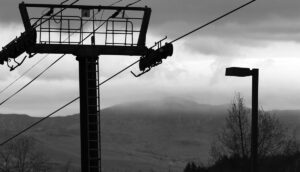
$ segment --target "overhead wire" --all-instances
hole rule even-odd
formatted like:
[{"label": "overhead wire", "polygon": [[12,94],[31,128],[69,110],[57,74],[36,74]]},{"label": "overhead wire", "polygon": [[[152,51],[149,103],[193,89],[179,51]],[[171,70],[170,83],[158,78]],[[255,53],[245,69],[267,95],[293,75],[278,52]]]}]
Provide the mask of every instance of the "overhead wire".
[{"label": "overhead wire", "polygon": [[2,146],[9,142],[10,141],[17,137],[31,128],[35,126],[48,118],[54,114],[58,112],[69,105],[76,101],[78,99],[75,99],[73,100],[61,107],[56,110],[47,116],[41,119],[30,125],[18,133],[6,140],[0,144],[0,146]]},{"label": "overhead wire", "polygon": [[[239,6],[239,7],[232,10],[219,17],[216,18],[205,24],[198,27],[187,33],[182,35],[170,42],[171,43],[173,43],[195,32],[217,21],[226,16],[227,16],[252,3],[257,0],[253,0],[248,2],[243,5]],[[81,97],[76,97],[76,98],[70,101],[66,104],[62,106],[58,109],[48,115],[40,120],[31,125],[23,130],[19,132],[13,136],[7,139],[3,142],[0,145],[1,146],[2,146],[13,139],[25,132],[37,125],[41,122],[45,120],[61,110],[79,99]],[[98,85],[99,87],[125,71],[131,67],[136,64],[141,60],[139,59],[121,70],[105,80]],[[154,46],[150,47],[153,48]]]},{"label": "overhead wire", "polygon": [[59,56],[61,57],[57,59],[46,68],[40,73],[31,80],[26,84],[15,92],[0,103],[0,106],[7,102],[9,100],[13,97],[19,93],[32,83],[37,79],[50,68],[56,63],[64,57],[64,55],[61,55],[63,56]]},{"label": "overhead wire", "polygon": [[[7,139],[3,142],[0,145],[1,146],[2,146],[15,138],[25,132],[37,125],[43,121],[49,118],[61,110],[70,105],[76,101],[80,99],[80,97],[78,96],[62,106],[56,110],[44,117],[30,125],[16,134],[11,137]],[[135,64],[132,64],[130,65],[118,72],[114,75],[108,78],[99,84],[98,87],[99,87],[107,82],[116,76],[123,72]]]},{"label": "overhead wire", "polygon": [[[46,19],[37,25],[33,27],[36,28],[48,21],[52,18],[66,9],[67,8],[64,8],[62,9],[49,17],[49,18]],[[109,6],[115,5],[115,4],[120,2],[124,0],[117,0],[119,1],[115,2],[111,5]],[[72,3],[69,5],[73,5],[79,1],[80,0],[77,0]],[[40,17],[39,21],[41,19]],[[37,23],[36,21],[35,24]]]},{"label": "overhead wire", "polygon": [[247,6],[257,0],[252,0],[240,6],[239,7],[232,10],[212,20],[194,29],[187,33],[182,35],[170,42],[168,43],[173,43],[193,33],[213,23],[233,13],[237,11],[246,6]]},{"label": "overhead wire", "polygon": [[[62,9],[54,14],[53,14],[49,17],[43,21],[41,22],[37,25],[36,25],[43,17],[47,15],[47,13],[43,15],[41,15],[43,16],[39,18],[33,25],[34,27],[32,28],[36,28],[48,21],[52,18],[56,16],[58,14],[64,11],[66,8],[62,8]],[[68,5],[73,5],[79,1],[80,0],[76,0],[70,4]]]},{"label": "overhead wire", "polygon": [[[37,125],[41,122],[45,120],[53,115],[66,107],[79,99],[81,97],[78,97],[70,101],[56,110],[51,113],[45,117],[41,119],[29,126],[24,129],[15,135],[11,137],[5,141],[0,144],[0,146],[2,146],[13,139],[25,132],[31,128]],[[63,55],[55,61],[38,75],[31,81],[24,86],[19,90],[2,102],[1,101],[0,106],[24,89],[40,76],[45,72],[57,62],[65,55]],[[109,5],[112,6],[124,0],[119,0]],[[92,35],[90,34],[81,41],[83,41],[90,36]],[[107,79],[105,82],[99,84],[99,86],[108,81]],[[105,10],[102,10],[101,18],[102,18],[103,12]],[[95,14],[96,16],[99,12]],[[100,28],[99,26],[96,30]],[[103,24],[102,22],[101,27]],[[84,24],[86,24],[85,22]],[[110,78],[112,78],[111,76]]]},{"label": "overhead wire", "polygon": [[29,72],[42,61],[49,55],[47,55],[45,56],[38,61],[24,72],[18,77],[13,81],[10,83],[0,91],[0,95],[4,92],[10,87],[23,77]]},{"label": "overhead wire", "polygon": [[[48,54],[46,55],[33,65],[29,68],[22,74],[13,81],[10,83],[0,91],[0,95],[15,83],[23,77],[36,66],[47,57],[50,55]],[[60,3],[61,5],[71,0],[66,0]],[[44,15],[44,13],[40,19],[37,20],[39,21]],[[78,2],[77,0],[75,3]]]},{"label": "overhead wire", "polygon": [[143,0],[137,0],[125,6],[128,7],[138,3],[139,2]]},{"label": "overhead wire", "polygon": [[[63,54],[53,62],[41,72],[31,80],[22,87],[8,97],[2,101],[0,102],[0,106],[1,106],[9,100],[19,93],[27,87],[37,79],[49,69],[55,64],[59,61],[64,57],[67,55],[65,54]],[[84,38],[78,43],[80,44],[92,35],[94,33],[91,33]],[[17,81],[18,80],[26,74],[24,74],[18,78],[12,83],[9,85],[11,85]],[[97,30],[103,26],[106,22],[106,21],[99,26],[95,29]],[[119,1],[115,2],[109,6],[115,5],[115,4],[120,2],[124,0],[117,0]],[[8,86],[6,87],[4,91],[10,87]],[[99,14],[100,11],[98,11],[95,15]],[[73,33],[68,37],[70,38],[74,33]],[[82,25],[84,25],[89,21],[87,21]],[[47,55],[42,59],[44,59],[49,55]],[[103,9],[102,12],[101,19],[103,14]],[[36,65],[41,61],[40,59]],[[31,69],[35,66],[28,70],[28,73]],[[3,91],[0,93],[1,94]],[[68,39],[67,37],[66,39]]]},{"label": "overhead wire", "polygon": [[[36,66],[47,57],[50,55],[48,54],[46,55],[36,63],[29,68],[22,74],[20,76],[10,83],[0,91],[0,95],[10,87],[23,77]],[[124,0],[119,0],[110,5],[111,6],[112,6]],[[63,4],[68,1],[69,1],[71,0],[66,0],[61,3],[62,4]],[[102,13],[103,15],[103,10]],[[96,15],[98,14],[97,12]],[[74,34],[70,35],[71,36]],[[78,2],[77,0],[76,2]],[[83,25],[85,25],[84,23]],[[68,39],[67,37],[66,39]],[[102,16],[101,17],[102,19]]]}]

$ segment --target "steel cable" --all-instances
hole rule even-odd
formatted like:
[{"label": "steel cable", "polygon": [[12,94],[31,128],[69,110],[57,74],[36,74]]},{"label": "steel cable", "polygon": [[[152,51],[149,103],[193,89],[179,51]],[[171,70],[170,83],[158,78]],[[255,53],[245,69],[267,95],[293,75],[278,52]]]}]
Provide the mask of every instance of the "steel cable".
[{"label": "steel cable", "polygon": [[[79,99],[81,97],[77,97],[53,112],[48,115],[40,120],[34,123],[28,127],[23,130],[19,132],[13,136],[7,139],[3,142],[0,145],[1,146],[2,146],[13,139],[30,129],[37,125],[41,122],[45,120],[61,110]],[[171,43],[173,43],[195,32],[213,23],[230,14],[235,12],[244,7],[252,3],[257,0],[253,0],[241,6],[230,11],[219,17],[218,17],[211,21],[205,24],[200,26],[193,30],[177,38],[170,42]],[[139,59],[121,70],[115,74],[110,77],[99,84],[99,87],[103,84],[107,82],[125,71],[140,61],[140,59]]]}]

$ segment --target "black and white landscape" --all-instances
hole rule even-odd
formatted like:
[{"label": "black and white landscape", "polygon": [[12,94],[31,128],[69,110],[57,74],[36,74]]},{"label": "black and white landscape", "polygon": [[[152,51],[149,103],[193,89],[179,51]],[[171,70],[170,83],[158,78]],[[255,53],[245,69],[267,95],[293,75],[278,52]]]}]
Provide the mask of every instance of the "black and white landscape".
[{"label": "black and white landscape", "polygon": [[[210,160],[209,152],[210,146],[215,137],[217,132],[221,130],[225,123],[225,119],[229,105],[224,105],[216,106],[199,104],[195,102],[183,99],[175,98],[168,98],[152,101],[148,101],[126,104],[122,104],[101,110],[102,126],[102,147],[103,169],[106,171],[168,171],[182,171],[188,162],[194,161],[200,163],[207,164]],[[79,121],[79,114],[68,116],[51,118],[26,133],[34,138],[49,157],[50,161],[62,165],[69,163],[75,168],[79,168],[80,158]],[[14,114],[2,114],[0,117],[1,141],[26,127],[40,118]],[[290,110],[281,111],[273,111],[280,121],[290,129],[300,140],[300,110]]]}]

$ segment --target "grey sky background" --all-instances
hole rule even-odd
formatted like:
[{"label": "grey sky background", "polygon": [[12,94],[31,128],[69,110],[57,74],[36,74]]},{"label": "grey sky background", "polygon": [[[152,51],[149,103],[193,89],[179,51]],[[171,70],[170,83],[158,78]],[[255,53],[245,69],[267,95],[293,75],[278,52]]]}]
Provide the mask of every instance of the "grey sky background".
[{"label": "grey sky background", "polygon": [[[257,0],[256,2],[234,14],[233,14],[174,44],[174,55],[166,60],[162,65],[158,66],[141,78],[134,78],[128,71],[101,87],[102,97],[102,108],[130,101],[138,101],[168,97],[176,97],[194,100],[204,104],[226,104],[231,102],[235,92],[241,92],[245,97],[246,103],[251,104],[251,78],[233,78],[224,76],[225,68],[231,66],[255,67],[260,69],[260,105],[267,109],[300,109],[300,80],[297,79],[300,74],[299,63],[300,65],[300,25],[299,14],[300,0]],[[146,45],[150,46],[156,41],[167,35],[169,41],[246,2],[242,0],[144,0],[135,6],[148,6],[152,8],[152,13]],[[37,81],[13,99],[0,107],[2,113],[16,112],[37,116],[45,115],[78,95],[78,65],[74,56],[67,56],[45,74]],[[24,30],[18,9],[19,0],[2,0],[0,4],[0,46],[4,46],[12,39]],[[100,56],[101,78],[103,80],[137,59],[139,57],[128,57]],[[19,68],[11,73],[4,64],[0,69],[0,88],[4,87],[21,74],[44,55],[39,55],[28,60]],[[2,100],[32,78],[40,71],[56,59],[59,55],[49,55],[49,57],[44,61],[15,86],[0,96]],[[106,5],[116,1],[81,0],[79,4],[100,5]],[[65,115],[78,112],[78,103],[76,103],[58,115]],[[57,3],[62,2],[57,0],[28,0],[24,2],[45,3]],[[118,6],[123,6],[134,1],[124,0]],[[131,70],[138,71],[138,67],[134,66]]]}]

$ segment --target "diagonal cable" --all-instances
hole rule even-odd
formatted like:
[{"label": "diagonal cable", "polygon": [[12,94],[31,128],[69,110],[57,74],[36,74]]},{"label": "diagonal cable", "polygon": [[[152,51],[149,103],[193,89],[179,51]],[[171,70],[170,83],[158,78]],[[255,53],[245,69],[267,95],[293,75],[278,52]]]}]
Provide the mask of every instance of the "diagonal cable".
[{"label": "diagonal cable", "polygon": [[[0,103],[0,107],[2,105],[19,93],[32,83],[37,79],[50,68],[65,56],[66,54],[63,55],[58,58],[58,59],[53,62],[45,69],[41,72],[35,77],[30,81],[22,87],[19,89],[14,93]],[[79,44],[80,44],[92,35],[94,33],[90,33],[90,34],[86,36],[83,40],[81,40]],[[107,21],[106,19],[101,25],[96,28],[96,30],[100,29]],[[20,77],[15,80],[15,81],[5,88],[5,90],[11,85],[21,78],[21,76]],[[114,3],[109,6],[111,6],[117,3],[122,1],[123,0],[118,0],[120,1],[114,2]],[[43,57],[43,59],[48,56],[49,55],[47,55]],[[96,15],[101,11],[99,11],[94,15]],[[69,37],[73,35],[75,33],[72,33]],[[103,9],[102,12],[101,19],[103,14]],[[84,26],[88,21],[83,24]],[[24,76],[26,74],[21,75]],[[0,92],[0,93],[1,94],[3,91]],[[30,68],[28,71],[28,73],[30,69],[31,70]],[[38,64],[40,62],[39,60]],[[67,37],[66,39],[68,39]]]},{"label": "diagonal cable", "polygon": [[[0,145],[1,146],[2,146],[18,136],[30,129],[37,125],[41,122],[45,120],[61,110],[79,99],[81,97],[77,97],[66,104],[62,106],[58,109],[48,115],[40,120],[34,123],[28,127],[23,130],[19,132],[13,136],[7,139],[3,142]],[[219,17],[218,17],[211,21],[205,24],[200,26],[193,30],[177,38],[170,42],[171,43],[173,43],[195,32],[221,19],[230,14],[235,12],[244,7],[252,3],[257,0],[253,0],[235,9],[230,11]],[[131,67],[139,62],[141,60],[137,60],[128,66],[124,68],[112,76],[105,80],[99,84],[99,87],[103,84],[107,82],[125,71]]]},{"label": "diagonal cable", "polygon": [[[46,14],[43,14],[33,25],[34,27],[32,28],[36,28],[48,21],[52,18],[59,14],[60,13],[61,13],[67,8],[62,8],[62,9],[49,17],[41,22],[37,25],[36,25],[42,18],[46,16]],[[73,5],[79,1],[80,0],[74,0],[76,1],[72,2],[69,6]]]},{"label": "diagonal cable", "polygon": [[[21,75],[13,81],[0,91],[0,95],[15,83],[23,77],[30,71],[38,64],[45,59],[48,55],[45,55],[45,56],[33,65],[28,69]],[[61,5],[71,0],[66,0],[60,3]],[[73,3],[79,2],[77,1]]]},{"label": "diagonal cable", "polygon": [[248,2],[228,12],[208,22],[198,27],[183,35],[177,38],[170,42],[171,43],[173,43],[193,33],[213,23],[214,23],[219,20],[233,13],[234,13],[242,8],[243,8],[256,1],[257,0],[252,0]]},{"label": "diagonal cable", "polygon": [[21,75],[13,81],[0,91],[0,95],[4,92],[15,83],[23,77],[36,66],[47,57],[47,55],[45,56],[38,61],[28,69]]},{"label": "diagonal cable", "polygon": [[33,82],[37,79],[51,67],[65,56],[66,55],[63,55],[61,56],[57,59],[50,65],[46,68],[40,73],[30,81],[22,87],[17,91],[11,95],[3,101],[0,103],[0,107],[2,105],[17,94],[23,90]]}]

